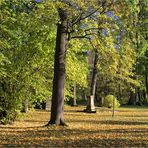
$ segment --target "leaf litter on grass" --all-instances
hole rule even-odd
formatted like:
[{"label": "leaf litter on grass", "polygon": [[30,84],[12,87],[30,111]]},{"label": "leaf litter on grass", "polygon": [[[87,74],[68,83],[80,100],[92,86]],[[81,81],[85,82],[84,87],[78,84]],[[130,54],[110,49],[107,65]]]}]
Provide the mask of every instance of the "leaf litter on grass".
[{"label": "leaf litter on grass", "polygon": [[138,109],[139,111],[138,113],[136,109],[123,108],[118,110],[114,118],[111,117],[111,111],[107,109],[101,110],[99,107],[96,114],[90,114],[81,112],[77,112],[77,110],[83,110],[83,107],[73,107],[66,106],[64,115],[66,123],[70,126],[66,127],[57,126],[53,126],[43,127],[48,122],[50,113],[46,111],[40,110],[33,111],[23,116],[23,118],[19,118],[13,125],[0,125],[0,147],[148,147],[148,113],[146,108],[142,109]]}]

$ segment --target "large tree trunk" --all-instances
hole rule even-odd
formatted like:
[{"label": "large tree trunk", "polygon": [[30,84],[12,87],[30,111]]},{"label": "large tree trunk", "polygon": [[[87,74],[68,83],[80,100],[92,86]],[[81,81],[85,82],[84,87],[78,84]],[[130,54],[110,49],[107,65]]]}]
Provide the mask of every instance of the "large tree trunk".
[{"label": "large tree trunk", "polygon": [[51,115],[49,123],[47,125],[51,124],[64,125],[63,113],[64,101],[64,88],[65,78],[66,54],[66,49],[67,31],[67,11],[62,9],[59,9],[60,22],[58,23],[57,28],[56,45],[55,53],[54,66],[54,72],[53,85],[52,98],[51,111]]},{"label": "large tree trunk", "polygon": [[95,93],[96,89],[97,77],[97,68],[98,56],[98,52],[96,48],[95,53],[94,65],[93,70],[92,79],[91,83],[90,96],[87,98],[88,100],[86,111],[87,112],[93,112],[91,113],[95,112],[94,113],[96,112],[94,102]]}]

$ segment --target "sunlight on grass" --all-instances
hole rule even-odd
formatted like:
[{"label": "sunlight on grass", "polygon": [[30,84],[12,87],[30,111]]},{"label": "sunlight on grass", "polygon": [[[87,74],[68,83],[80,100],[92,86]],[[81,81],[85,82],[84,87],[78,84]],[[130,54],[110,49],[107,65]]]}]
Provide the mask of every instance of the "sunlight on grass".
[{"label": "sunlight on grass", "polygon": [[66,123],[70,126],[66,127],[60,127],[56,126],[42,127],[49,121],[50,113],[46,111],[40,110],[33,111],[20,118],[12,125],[0,126],[0,135],[1,147],[13,146],[18,147],[78,147],[95,147],[99,146],[108,147],[112,146],[119,147],[131,146],[134,147],[148,147],[148,108],[120,108],[115,111],[115,116],[116,117],[112,118],[112,113],[111,109],[103,108],[97,108],[97,114],[90,114],[82,112],[85,107],[73,107],[65,106],[65,111],[64,115]]}]

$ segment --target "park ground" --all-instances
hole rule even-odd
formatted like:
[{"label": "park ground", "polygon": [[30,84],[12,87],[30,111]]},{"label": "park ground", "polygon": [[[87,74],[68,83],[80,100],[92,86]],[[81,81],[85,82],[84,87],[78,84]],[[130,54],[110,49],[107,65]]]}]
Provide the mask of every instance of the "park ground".
[{"label": "park ground", "polygon": [[148,108],[144,107],[144,108],[140,107],[136,108],[132,107],[133,108],[126,107],[120,108],[115,110],[115,116],[113,119],[111,109],[103,108],[97,108],[97,114],[90,114],[82,112],[84,106],[77,107],[73,107],[65,106],[65,111],[64,116],[66,123],[70,126],[66,127],[58,126],[53,126],[45,127],[44,125],[48,122],[50,115],[49,111],[41,110],[35,110],[28,113],[20,117],[11,125],[0,125],[0,147],[61,147],[105,147],[103,148],[112,147],[148,147]]}]

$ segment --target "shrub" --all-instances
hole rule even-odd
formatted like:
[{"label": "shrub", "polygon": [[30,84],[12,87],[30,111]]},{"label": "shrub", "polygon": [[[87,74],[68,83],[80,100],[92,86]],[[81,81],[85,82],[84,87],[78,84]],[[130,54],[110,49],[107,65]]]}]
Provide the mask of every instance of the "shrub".
[{"label": "shrub", "polygon": [[11,98],[8,99],[0,98],[0,124],[7,124],[12,123],[15,119],[17,115],[17,113],[15,109],[16,107],[16,105],[15,101],[10,99]]},{"label": "shrub", "polygon": [[113,107],[113,103],[114,99],[115,101],[114,107],[117,108],[121,105],[120,104],[118,100],[117,100],[115,96],[111,95],[107,95],[104,100],[103,105],[105,107],[112,108]]}]

